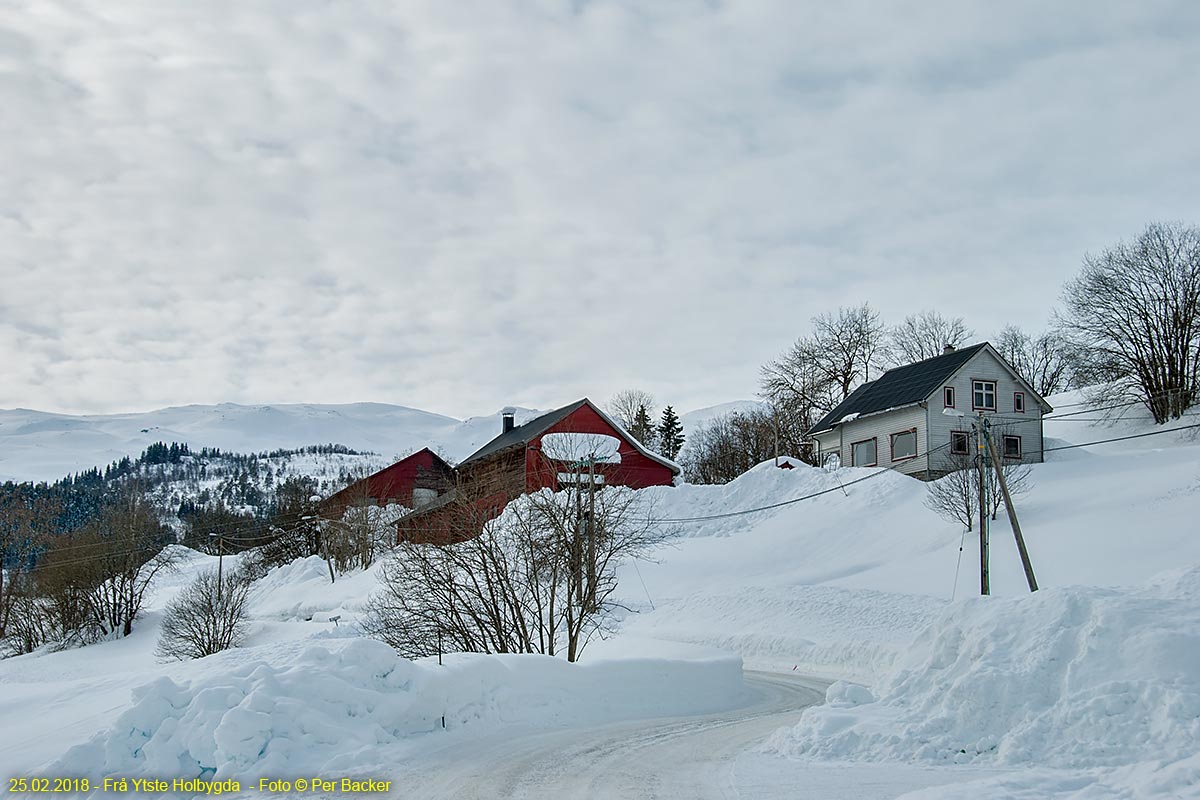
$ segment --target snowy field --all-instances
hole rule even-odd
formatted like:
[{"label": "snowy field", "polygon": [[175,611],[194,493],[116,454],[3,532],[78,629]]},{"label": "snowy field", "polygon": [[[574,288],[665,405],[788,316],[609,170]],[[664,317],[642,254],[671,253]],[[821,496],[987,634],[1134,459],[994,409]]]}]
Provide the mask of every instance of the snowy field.
[{"label": "snowy field", "polygon": [[[891,472],[839,491],[838,487],[876,470],[759,467],[726,486],[653,489],[659,514],[673,518],[725,513],[835,489],[817,498],[768,512],[680,525],[680,537],[649,560],[623,568],[619,592],[631,611],[615,639],[595,645],[580,667],[536,657],[453,656],[445,664],[408,662],[355,634],[354,619],[376,583],[374,571],[352,573],[330,585],[324,562],[310,558],[276,570],[257,583],[251,598],[252,633],[245,647],[195,662],[159,665],[153,657],[160,609],[211,558],[196,554],[157,587],[150,609],[129,638],[65,652],[36,654],[0,661],[0,719],[22,719],[21,735],[0,738],[0,763],[8,774],[213,775],[243,777],[302,768],[388,778],[443,752],[476,753],[481,762],[542,735],[583,748],[604,730],[642,730],[640,720],[721,714],[752,702],[741,667],[832,680],[825,705],[805,711],[780,729],[756,731],[723,779],[744,796],[1113,798],[1200,797],[1200,543],[1200,439],[1182,432],[1049,453],[1017,507],[1042,591],[1029,596],[1003,512],[992,531],[993,599],[979,599],[976,539],[924,507],[925,485]],[[1110,426],[1084,422],[1047,422],[1048,448],[1152,430],[1138,417]]]}]

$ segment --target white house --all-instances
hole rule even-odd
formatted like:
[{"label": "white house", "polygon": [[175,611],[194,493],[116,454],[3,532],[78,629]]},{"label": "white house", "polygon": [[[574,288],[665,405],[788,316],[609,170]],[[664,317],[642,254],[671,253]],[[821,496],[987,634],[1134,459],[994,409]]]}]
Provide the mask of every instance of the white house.
[{"label": "white house", "polygon": [[837,454],[842,465],[891,467],[927,481],[967,465],[975,450],[970,435],[972,419],[979,414],[988,416],[996,445],[1005,460],[1041,463],[1043,443],[1042,415],[1054,410],[987,342],[960,349],[948,347],[942,355],[889,370],[876,380],[860,386],[807,433],[817,442],[822,460]]}]

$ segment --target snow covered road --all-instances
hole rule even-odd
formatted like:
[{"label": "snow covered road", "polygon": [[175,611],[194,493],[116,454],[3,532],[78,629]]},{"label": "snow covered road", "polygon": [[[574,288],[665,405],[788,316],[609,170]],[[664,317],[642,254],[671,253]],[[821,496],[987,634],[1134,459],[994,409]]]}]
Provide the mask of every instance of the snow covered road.
[{"label": "snow covered road", "polygon": [[[751,704],[731,711],[695,717],[648,720],[516,737],[495,737],[447,747],[424,756],[417,767],[396,774],[396,785],[404,787],[406,796],[434,798],[547,798],[578,797],[601,798],[719,798],[744,796],[736,767],[738,757],[756,747],[778,728],[796,723],[805,708],[823,702],[827,680],[748,671],[744,680],[757,696]],[[788,785],[780,796],[796,797],[796,786]]]}]

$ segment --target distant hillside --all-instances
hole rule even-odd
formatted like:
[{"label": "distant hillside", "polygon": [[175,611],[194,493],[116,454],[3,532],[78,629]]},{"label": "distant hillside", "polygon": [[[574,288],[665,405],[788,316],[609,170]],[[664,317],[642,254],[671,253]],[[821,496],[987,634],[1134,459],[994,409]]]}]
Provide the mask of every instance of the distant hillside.
[{"label": "distant hillside", "polygon": [[[495,436],[500,430],[499,414],[462,420],[401,406],[361,403],[345,405],[302,404],[247,406],[232,404],[174,407],[145,413],[75,416],[24,410],[0,410],[0,481],[53,481],[69,474],[104,466],[125,457],[136,457],[155,442],[187,444],[193,451],[208,447],[241,454],[302,447],[316,443],[336,443],[355,450],[374,452],[387,459],[428,445],[452,459],[460,459]],[[522,409],[517,420],[539,413]]]},{"label": "distant hillside", "polygon": [[[403,406],[373,403],[339,405],[297,404],[247,406],[234,404],[180,406],[142,413],[73,416],[22,409],[0,410],[0,481],[49,481],[139,455],[156,442],[187,444],[194,452],[208,447],[241,454],[305,447],[317,443],[335,443],[357,451],[376,453],[386,461],[428,445],[451,460],[461,460],[500,432],[500,412],[463,420]],[[755,401],[737,401],[681,414],[685,434],[717,414],[755,405]],[[543,412],[518,408],[518,425]]]}]

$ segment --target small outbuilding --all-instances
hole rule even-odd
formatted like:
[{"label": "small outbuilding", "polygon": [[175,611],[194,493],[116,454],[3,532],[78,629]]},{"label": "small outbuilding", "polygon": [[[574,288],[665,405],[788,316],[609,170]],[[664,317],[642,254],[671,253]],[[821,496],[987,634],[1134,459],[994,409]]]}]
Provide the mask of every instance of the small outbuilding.
[{"label": "small outbuilding", "polygon": [[430,449],[426,447],[389,466],[353,483],[326,499],[322,504],[322,511],[327,515],[339,517],[347,506],[358,504],[379,505],[397,504],[410,509],[419,509],[432,503],[450,491],[454,484],[454,470],[448,463]]}]

